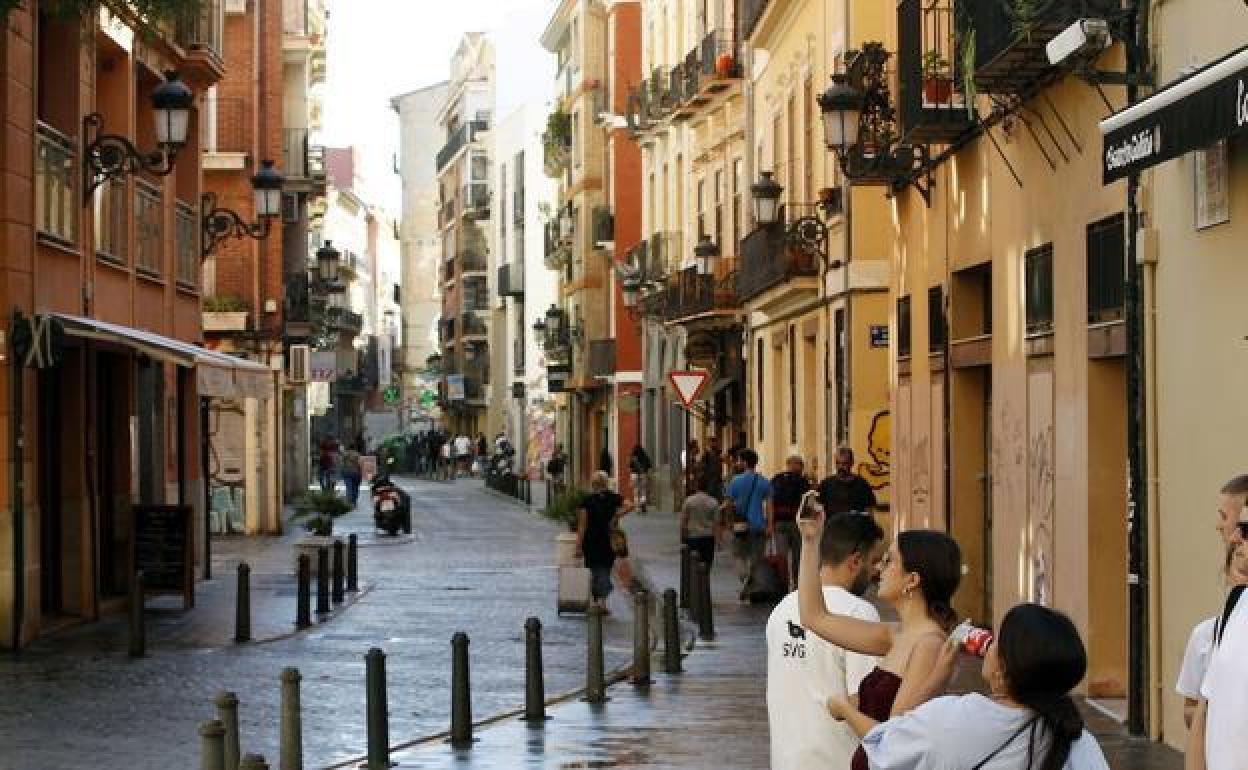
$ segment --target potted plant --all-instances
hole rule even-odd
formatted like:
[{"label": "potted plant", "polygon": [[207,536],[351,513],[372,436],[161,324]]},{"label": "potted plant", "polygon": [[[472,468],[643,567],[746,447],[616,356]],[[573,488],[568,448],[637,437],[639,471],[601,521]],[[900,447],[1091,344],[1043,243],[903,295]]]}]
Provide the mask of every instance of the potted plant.
[{"label": "potted plant", "polygon": [[247,303],[240,297],[233,295],[206,296],[203,301],[202,323],[205,331],[225,332],[230,331],[246,331],[249,311]]},{"label": "potted plant", "polygon": [[723,52],[718,55],[715,60],[715,70],[717,75],[722,78],[732,77],[736,72],[736,65],[735,58],[731,52]]},{"label": "potted plant", "polygon": [[936,50],[927,50],[923,57],[922,64],[924,103],[928,105],[936,105],[941,106],[950,104],[953,91],[953,82],[948,61]]},{"label": "potted plant", "polygon": [[308,555],[311,575],[316,575],[318,568],[318,550],[323,547],[332,547],[334,541],[333,534],[333,523],[335,519],[353,510],[353,506],[333,491],[325,492],[319,490],[306,492],[294,501],[295,512],[291,520],[304,519],[303,526],[310,534],[296,542],[296,556],[304,552]]},{"label": "potted plant", "polygon": [[556,566],[577,566],[575,555],[576,545],[577,511],[588,495],[586,491],[573,488],[550,500],[545,508],[539,511],[543,517],[563,525],[566,529],[556,534]]}]

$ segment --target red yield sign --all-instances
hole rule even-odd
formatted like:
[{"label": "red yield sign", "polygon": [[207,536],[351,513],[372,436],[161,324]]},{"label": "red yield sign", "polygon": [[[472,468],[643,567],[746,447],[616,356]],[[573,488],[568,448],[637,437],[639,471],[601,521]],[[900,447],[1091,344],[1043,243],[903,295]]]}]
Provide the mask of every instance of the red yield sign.
[{"label": "red yield sign", "polygon": [[705,386],[709,376],[708,371],[671,371],[669,375],[669,379],[685,407],[690,408]]}]

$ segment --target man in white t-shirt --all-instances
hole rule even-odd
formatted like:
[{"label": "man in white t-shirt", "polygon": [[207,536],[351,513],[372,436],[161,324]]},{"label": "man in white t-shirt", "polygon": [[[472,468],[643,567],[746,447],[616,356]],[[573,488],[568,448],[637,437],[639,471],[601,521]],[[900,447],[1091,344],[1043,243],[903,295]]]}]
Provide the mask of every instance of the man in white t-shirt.
[{"label": "man in white t-shirt", "polygon": [[[829,697],[856,695],[860,682],[877,664],[876,658],[846,651],[823,640],[802,628],[796,591],[781,601],[771,613],[766,632],[768,656],[767,700],[770,728],[771,770],[848,770],[859,740],[849,728],[829,715],[824,705]],[[847,513],[828,518],[821,540],[821,578],[829,611],[871,621],[880,620],[875,608],[860,597],[878,575],[880,563],[886,549],[884,534],[872,517]]]}]

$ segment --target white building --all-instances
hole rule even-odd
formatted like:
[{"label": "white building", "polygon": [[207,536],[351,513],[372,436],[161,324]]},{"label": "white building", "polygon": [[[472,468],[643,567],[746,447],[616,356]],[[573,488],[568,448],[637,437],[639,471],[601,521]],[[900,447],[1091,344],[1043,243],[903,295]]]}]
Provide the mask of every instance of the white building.
[{"label": "white building", "polygon": [[540,458],[549,454],[554,434],[554,406],[546,387],[545,363],[531,328],[558,299],[558,275],[545,267],[543,229],[545,213],[552,209],[556,191],[554,181],[544,173],[542,135],[546,111],[536,104],[521,107],[495,123],[491,137],[493,209],[495,213],[489,240],[493,270],[491,276],[492,317],[491,334],[492,365],[496,373],[492,378],[490,400],[492,408],[501,411],[502,429],[517,448],[515,471],[535,473],[540,470]]}]

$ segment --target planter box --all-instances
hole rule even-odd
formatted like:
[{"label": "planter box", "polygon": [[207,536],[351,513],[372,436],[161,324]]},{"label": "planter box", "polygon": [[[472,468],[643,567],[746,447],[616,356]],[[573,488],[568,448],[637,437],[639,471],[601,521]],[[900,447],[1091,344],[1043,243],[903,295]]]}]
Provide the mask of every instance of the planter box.
[{"label": "planter box", "polygon": [[203,330],[207,332],[222,332],[243,331],[247,330],[248,312],[244,311],[218,312],[210,311],[203,311],[202,316]]},{"label": "planter box", "polygon": [[581,561],[577,559],[575,555],[577,536],[575,533],[562,533],[556,536],[556,566],[560,567],[571,566],[582,566]]},{"label": "planter box", "polygon": [[[332,551],[334,542],[343,539],[335,536],[320,536],[308,534],[295,543],[295,552],[292,570],[297,576],[298,558],[300,554],[307,554],[309,558],[310,574],[314,580],[318,573],[318,551],[320,547],[326,547],[330,552],[330,565],[332,570]],[[315,597],[315,586],[313,586],[313,594]]]}]

